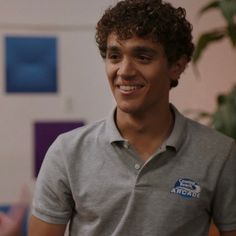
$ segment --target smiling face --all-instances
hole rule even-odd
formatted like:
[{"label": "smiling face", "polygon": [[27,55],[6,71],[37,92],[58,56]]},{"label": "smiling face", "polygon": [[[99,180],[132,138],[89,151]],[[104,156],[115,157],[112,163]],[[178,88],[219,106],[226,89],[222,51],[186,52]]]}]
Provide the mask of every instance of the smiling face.
[{"label": "smiling face", "polygon": [[158,112],[169,107],[169,100],[170,80],[178,79],[180,74],[178,74],[175,65],[169,66],[163,47],[158,43],[154,42],[150,39],[147,39],[135,37],[125,40],[119,40],[116,34],[114,33],[109,35],[107,42],[107,49],[105,61],[106,71],[111,89],[117,104],[117,111],[133,114],[142,114],[146,112]]}]

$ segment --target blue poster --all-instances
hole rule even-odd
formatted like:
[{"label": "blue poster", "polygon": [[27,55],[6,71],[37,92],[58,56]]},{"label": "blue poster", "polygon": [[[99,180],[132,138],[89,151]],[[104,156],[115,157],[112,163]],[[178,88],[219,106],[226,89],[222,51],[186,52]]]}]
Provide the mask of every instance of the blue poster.
[{"label": "blue poster", "polygon": [[6,86],[6,93],[56,93],[58,89],[57,74],[57,39],[54,37],[9,37],[11,36],[5,38],[5,58],[6,66],[5,70]]}]

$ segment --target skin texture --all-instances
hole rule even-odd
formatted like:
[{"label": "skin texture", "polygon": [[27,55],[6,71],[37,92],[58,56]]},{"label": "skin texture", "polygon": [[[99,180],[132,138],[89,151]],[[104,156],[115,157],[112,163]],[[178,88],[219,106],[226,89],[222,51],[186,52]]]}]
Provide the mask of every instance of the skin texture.
[{"label": "skin texture", "polygon": [[[128,113],[134,116],[140,116],[146,112],[159,110],[161,111],[167,107],[169,102],[169,97],[170,79],[179,79],[172,71],[172,67],[168,66],[167,58],[165,56],[164,51],[161,45],[147,40],[136,37],[126,40],[119,40],[116,34],[111,34],[108,38],[108,46],[106,58],[105,60],[106,70],[110,86],[117,103],[118,109],[118,113],[121,112]],[[121,85],[128,86],[136,86],[136,88],[130,91],[121,89]]]},{"label": "skin texture", "polygon": [[64,236],[66,225],[62,225],[52,224],[47,223],[33,216],[32,215],[30,220],[28,234],[30,236]]},{"label": "skin texture", "polygon": [[133,37],[127,40],[120,40],[114,32],[108,37],[107,46],[107,52],[105,60],[106,71],[110,87],[117,104],[116,122],[118,127],[124,138],[127,138],[143,160],[147,160],[169,135],[173,124],[173,120],[169,104],[169,93],[171,80],[178,80],[180,75],[184,69],[187,62],[185,56],[170,66],[169,64],[162,45],[154,42],[148,38]]}]

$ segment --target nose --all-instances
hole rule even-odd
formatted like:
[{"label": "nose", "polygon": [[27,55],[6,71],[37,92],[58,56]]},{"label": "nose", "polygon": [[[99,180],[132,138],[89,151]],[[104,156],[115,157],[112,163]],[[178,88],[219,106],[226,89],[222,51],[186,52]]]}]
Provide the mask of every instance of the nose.
[{"label": "nose", "polygon": [[134,64],[131,59],[125,58],[124,57],[120,63],[119,62],[119,67],[117,71],[117,75],[122,78],[125,79],[129,79],[134,77],[135,75],[136,77],[136,72],[137,72]]}]

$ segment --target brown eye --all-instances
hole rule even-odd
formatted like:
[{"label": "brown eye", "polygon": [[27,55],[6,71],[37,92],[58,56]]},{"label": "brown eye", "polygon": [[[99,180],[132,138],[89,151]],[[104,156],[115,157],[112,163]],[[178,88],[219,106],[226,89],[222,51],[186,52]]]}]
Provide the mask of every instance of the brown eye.
[{"label": "brown eye", "polygon": [[139,61],[146,64],[152,61],[152,57],[145,55],[139,55],[138,58]]},{"label": "brown eye", "polygon": [[111,56],[110,54],[108,58],[110,59],[114,59],[114,60],[118,58],[118,55],[116,54],[112,54]]},{"label": "brown eye", "polygon": [[112,63],[116,63],[117,62],[121,59],[121,55],[118,53],[108,53],[107,57]]}]

